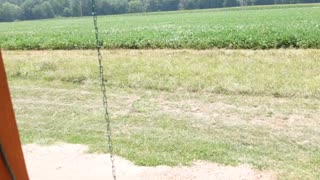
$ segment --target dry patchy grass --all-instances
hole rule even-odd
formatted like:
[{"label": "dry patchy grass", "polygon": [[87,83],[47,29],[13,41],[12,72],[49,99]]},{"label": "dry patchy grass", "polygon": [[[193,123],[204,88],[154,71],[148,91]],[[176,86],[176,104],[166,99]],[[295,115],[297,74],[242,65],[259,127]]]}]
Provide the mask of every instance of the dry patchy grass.
[{"label": "dry patchy grass", "polygon": [[[130,51],[116,50],[107,52],[108,90],[116,153],[140,165],[155,165],[164,164],[169,165],[188,164],[195,160],[206,160],[223,164],[249,164],[257,168],[272,171],[282,179],[317,179],[320,175],[320,130],[319,114],[320,110],[318,71],[319,50],[285,50],[253,51],[209,50],[203,51],[181,50]],[[105,126],[102,116],[101,96],[98,88],[95,55],[94,51],[5,51],[5,61],[10,79],[10,83],[23,143],[52,143],[58,141],[73,143],[88,144],[92,151],[105,152]],[[84,81],[75,81],[82,77]],[[243,89],[251,90],[244,93]],[[223,91],[219,90],[222,85]]]}]

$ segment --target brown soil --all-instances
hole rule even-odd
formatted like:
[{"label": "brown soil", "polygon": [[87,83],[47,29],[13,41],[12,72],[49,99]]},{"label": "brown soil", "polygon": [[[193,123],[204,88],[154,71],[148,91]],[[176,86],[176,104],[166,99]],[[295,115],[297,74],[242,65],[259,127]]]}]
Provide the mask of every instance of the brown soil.
[{"label": "brown soil", "polygon": [[[30,177],[33,180],[87,180],[101,180],[112,179],[111,172],[111,168],[109,156],[105,154],[86,154],[87,147],[83,145],[61,144],[50,146],[41,146],[33,144],[30,144],[23,147],[25,157]],[[276,179],[275,176],[268,172],[263,172],[251,169],[249,166],[239,166],[235,167],[229,166],[224,166],[212,163],[201,161],[197,161],[191,166],[183,166],[171,167],[167,166],[147,167],[136,166],[131,162],[120,157],[116,157],[116,169],[118,179],[131,180],[193,180],[219,179],[238,180],[238,179],[253,180],[257,179],[262,180]]]}]

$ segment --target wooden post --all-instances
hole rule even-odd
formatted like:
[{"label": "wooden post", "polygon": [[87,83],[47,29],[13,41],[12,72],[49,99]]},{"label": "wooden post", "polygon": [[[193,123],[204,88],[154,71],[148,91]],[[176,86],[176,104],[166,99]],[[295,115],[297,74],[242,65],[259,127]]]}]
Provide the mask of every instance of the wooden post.
[{"label": "wooden post", "polygon": [[16,180],[29,180],[28,176],[25,163],[18,131],[11,99],[10,95],[3,60],[2,61],[1,49],[0,51],[0,141],[1,145],[0,150],[0,180],[12,180],[12,176],[13,174]]}]

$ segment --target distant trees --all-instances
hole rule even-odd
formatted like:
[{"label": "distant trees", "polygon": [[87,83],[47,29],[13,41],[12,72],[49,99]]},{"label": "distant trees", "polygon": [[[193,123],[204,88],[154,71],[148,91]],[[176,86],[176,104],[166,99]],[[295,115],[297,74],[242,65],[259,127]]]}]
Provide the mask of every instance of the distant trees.
[{"label": "distant trees", "polygon": [[224,0],[223,5],[225,7],[231,7],[238,6],[239,5],[237,0]]},{"label": "distant trees", "polygon": [[14,4],[8,3],[10,2],[6,2],[2,4],[0,4],[0,21],[13,21],[19,18],[21,18],[22,13],[22,9],[18,6]]},{"label": "distant trees", "polygon": [[40,4],[36,4],[31,10],[32,13],[31,13],[34,18],[36,19],[37,17],[46,18],[51,18],[55,17],[55,14],[51,4],[47,1],[45,1]]},{"label": "distant trees", "polygon": [[145,12],[145,10],[146,12],[145,7],[141,0],[131,0],[128,4],[128,12],[131,13]]},{"label": "distant trees", "polygon": [[[278,4],[301,3],[311,3],[320,2],[320,0],[96,0],[97,6],[96,6],[98,14],[104,15],[109,14],[137,13],[141,12],[170,11],[182,9],[194,9],[215,8],[239,6],[262,5]],[[86,16],[91,15],[91,0],[0,0],[0,22],[4,21],[27,20],[49,18],[62,16],[66,17],[77,16]]]}]

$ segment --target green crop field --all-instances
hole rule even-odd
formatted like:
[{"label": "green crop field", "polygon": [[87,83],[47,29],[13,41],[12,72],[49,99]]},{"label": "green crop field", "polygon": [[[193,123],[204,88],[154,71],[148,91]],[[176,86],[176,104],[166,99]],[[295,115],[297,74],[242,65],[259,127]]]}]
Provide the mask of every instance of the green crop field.
[{"label": "green crop field", "polygon": [[[293,5],[220,9],[154,13],[126,15],[108,16],[100,17],[99,21],[101,36],[104,48],[128,48],[132,49],[155,48],[193,48],[197,49],[220,48],[268,49],[271,48],[320,48],[320,4],[311,4],[307,5]],[[92,17],[86,17],[84,18],[66,18],[46,20],[5,23],[0,23],[0,47],[5,49],[94,49],[94,41]]]}]

